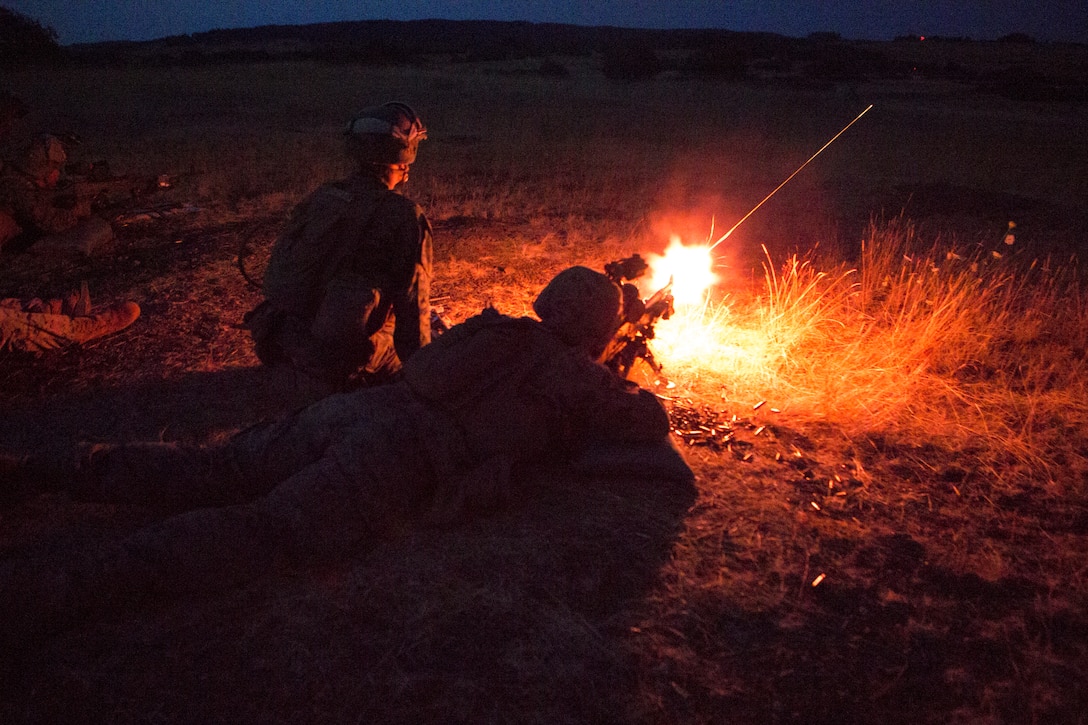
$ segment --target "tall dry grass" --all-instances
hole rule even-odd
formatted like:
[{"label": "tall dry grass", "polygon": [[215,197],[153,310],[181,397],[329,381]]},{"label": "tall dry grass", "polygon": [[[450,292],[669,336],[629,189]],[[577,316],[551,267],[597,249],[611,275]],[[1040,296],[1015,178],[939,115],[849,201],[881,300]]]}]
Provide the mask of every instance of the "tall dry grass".
[{"label": "tall dry grass", "polygon": [[824,272],[811,260],[794,255],[777,265],[768,257],[763,290],[755,295],[708,302],[698,309],[681,309],[675,318],[659,325],[658,351],[672,379],[699,397],[744,410],[762,401],[793,419],[832,421],[853,437],[880,432],[944,442],[957,450],[972,451],[1006,478],[1021,474],[1056,479],[1060,468],[1085,469],[1084,427],[1088,422],[1085,349],[1088,302],[1075,257],[1061,263],[1018,255],[1011,247],[926,242],[907,221],[871,229],[856,267],[841,265]]}]

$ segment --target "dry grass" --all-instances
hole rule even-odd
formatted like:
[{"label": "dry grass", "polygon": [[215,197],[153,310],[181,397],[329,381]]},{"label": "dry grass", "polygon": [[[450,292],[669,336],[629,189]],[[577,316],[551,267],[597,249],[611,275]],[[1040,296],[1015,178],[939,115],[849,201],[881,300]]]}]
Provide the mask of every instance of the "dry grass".
[{"label": "dry grass", "polygon": [[1088,312],[1075,256],[1063,266],[1018,254],[1014,246],[990,245],[966,249],[957,243],[931,244],[919,239],[909,222],[869,230],[857,269],[840,266],[828,272],[817,271],[814,261],[793,255],[778,270],[768,258],[764,291],[741,301],[719,301],[681,310],[675,319],[661,325],[659,354],[673,380],[690,395],[740,408],[764,400],[793,419],[833,421],[853,438],[875,433],[937,440],[958,450],[989,451],[984,457],[1000,478],[1056,480],[1062,467],[1083,472],[1086,462],[1079,434],[1088,418],[1084,392],[1084,318]]},{"label": "dry grass", "polygon": [[[876,108],[717,249],[721,286],[704,309],[661,323],[655,349],[674,382],[672,417],[727,427],[731,442],[685,449],[697,476],[695,493],[637,481],[584,481],[550,470],[529,477],[509,510],[455,527],[414,531],[314,569],[273,573],[241,590],[119,613],[36,645],[6,676],[0,706],[4,722],[98,721],[429,722],[1079,722],[1088,696],[1088,535],[1084,383],[1088,308],[1076,255],[1083,252],[1083,115],[1075,108],[1001,104],[969,90],[917,85],[861,87]],[[436,292],[455,321],[491,302],[514,315],[528,312],[535,290],[567,264],[594,266],[636,252],[661,253],[671,233],[702,240],[709,222],[736,220],[860,110],[818,89],[661,79],[637,84],[606,84],[591,59],[566,59],[571,79],[540,78],[518,63],[369,68],[298,63],[174,69],[62,69],[11,74],[6,82],[33,104],[29,127],[79,131],[88,157],[108,157],[118,172],[191,172],[171,194],[202,211],[123,227],[111,252],[91,259],[6,258],[0,277],[4,294],[51,294],[87,278],[99,300],[134,298],[145,317],[118,336],[40,360],[0,360],[0,446],[23,451],[47,440],[214,440],[296,404],[282,381],[264,376],[237,321],[260,297],[236,272],[239,249],[256,277],[292,202],[343,168],[337,136],[341,120],[364,104],[397,98],[415,105],[432,128],[407,192],[427,208],[436,228]],[[4,554],[121,537],[153,516],[147,511],[85,506],[54,496],[3,511],[0,533]],[[1019,224],[1011,249],[1000,239],[1010,218]]]}]

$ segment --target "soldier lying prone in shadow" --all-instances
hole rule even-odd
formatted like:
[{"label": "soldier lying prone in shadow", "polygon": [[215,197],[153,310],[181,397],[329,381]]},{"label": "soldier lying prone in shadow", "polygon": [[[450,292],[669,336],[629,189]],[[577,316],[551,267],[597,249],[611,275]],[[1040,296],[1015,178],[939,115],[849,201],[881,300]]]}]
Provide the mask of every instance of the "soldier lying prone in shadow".
[{"label": "soldier lying prone in shadow", "polygon": [[618,377],[596,361],[616,328],[621,306],[619,288],[605,276],[582,266],[559,273],[538,296],[533,306],[540,319],[506,317],[491,308],[455,327],[411,356],[398,383],[330,396],[280,421],[255,425],[217,447],[188,447],[167,443],[91,447],[65,457],[36,455],[6,461],[2,487],[25,495],[61,490],[78,499],[147,505],[164,509],[168,516],[126,538],[91,551],[0,561],[0,625],[14,641],[62,626],[91,614],[142,600],[240,584],[281,564],[294,565],[365,547],[407,525],[453,520],[499,506],[534,467],[589,460],[593,472],[673,481],[691,489],[692,472],[670,442],[667,414],[656,396]]}]

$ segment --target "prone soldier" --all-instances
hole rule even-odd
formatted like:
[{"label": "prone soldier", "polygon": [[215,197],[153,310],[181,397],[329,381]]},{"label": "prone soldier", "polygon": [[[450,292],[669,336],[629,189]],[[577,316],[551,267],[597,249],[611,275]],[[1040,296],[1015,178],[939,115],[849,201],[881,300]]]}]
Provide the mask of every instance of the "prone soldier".
[{"label": "prone soldier", "polygon": [[33,139],[18,159],[6,165],[0,173],[0,241],[0,249],[7,247],[22,249],[35,245],[37,251],[74,249],[88,254],[113,239],[113,230],[108,222],[93,213],[90,199],[58,190],[61,185],[68,157],[64,144],[57,136],[42,134]]},{"label": "prone soldier", "polygon": [[[307,562],[338,551],[355,550],[414,521],[448,521],[493,507],[511,494],[523,474],[532,467],[586,459],[597,474],[604,459],[611,473],[676,481],[690,488],[693,474],[670,442],[668,417],[659,400],[596,362],[612,335],[620,310],[620,291],[604,274],[575,266],[558,274],[537,297],[533,307],[540,319],[506,317],[491,308],[454,327],[410,358],[398,382],[327,397],[280,421],[252,426],[221,446],[193,448],[164,443],[92,447],[77,455],[0,459],[0,488],[27,494],[61,489],[80,499],[154,506],[173,513],[126,539],[94,552],[0,561],[0,638],[13,640],[149,594],[170,595],[242,583],[277,563]],[[638,462],[623,467],[626,451]]]}]

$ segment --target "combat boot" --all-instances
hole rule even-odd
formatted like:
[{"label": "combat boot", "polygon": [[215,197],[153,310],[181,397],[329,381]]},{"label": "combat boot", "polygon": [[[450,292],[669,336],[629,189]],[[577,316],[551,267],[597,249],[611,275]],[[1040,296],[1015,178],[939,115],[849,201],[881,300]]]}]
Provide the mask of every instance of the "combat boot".
[{"label": "combat boot", "polygon": [[109,308],[104,311],[94,315],[78,317],[73,317],[70,337],[74,342],[81,343],[121,330],[131,325],[140,315],[140,308],[136,303],[129,301]]}]

